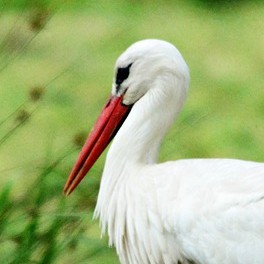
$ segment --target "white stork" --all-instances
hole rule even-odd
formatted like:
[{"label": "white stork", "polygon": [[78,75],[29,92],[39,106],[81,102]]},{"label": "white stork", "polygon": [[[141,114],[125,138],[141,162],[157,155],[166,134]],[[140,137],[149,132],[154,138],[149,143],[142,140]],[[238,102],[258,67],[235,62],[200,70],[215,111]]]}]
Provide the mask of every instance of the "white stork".
[{"label": "white stork", "polygon": [[153,39],[139,41],[128,48],[118,59],[115,66],[115,77],[113,82],[111,96],[98,119],[81,152],[78,160],[69,177],[64,190],[68,196],[83,178],[112,139],[114,139],[107,156],[94,217],[100,219],[103,234],[108,229],[109,244],[115,246],[121,263],[137,264],[186,263],[217,264],[264,264],[264,164],[255,162],[230,159],[192,159],[172,161],[159,164],[156,161],[162,139],[184,104],[189,84],[189,71],[184,59],[176,48],[168,42]]}]

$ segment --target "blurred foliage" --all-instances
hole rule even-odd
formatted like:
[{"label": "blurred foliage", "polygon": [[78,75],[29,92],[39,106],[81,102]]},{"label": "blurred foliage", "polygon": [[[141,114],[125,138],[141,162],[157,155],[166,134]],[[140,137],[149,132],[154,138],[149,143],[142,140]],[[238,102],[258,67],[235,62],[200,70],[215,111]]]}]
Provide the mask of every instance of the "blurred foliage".
[{"label": "blurred foliage", "polygon": [[91,220],[103,167],[104,157],[100,159],[77,190],[67,200],[62,194],[62,188],[79,150],[110,91],[114,62],[118,55],[133,42],[145,38],[161,38],[174,43],[183,54],[190,68],[192,79],[188,101],[176,124],[172,127],[163,144],[160,160],[200,157],[228,157],[263,161],[264,131],[263,121],[264,81],[263,75],[264,65],[263,41],[264,23],[264,6],[261,1],[217,1],[203,0],[177,1],[121,0],[117,1],[65,0],[46,1],[12,0],[0,0],[1,11],[0,18],[0,170],[0,260],[4,263],[117,263],[115,251],[107,247],[107,239],[100,240],[100,231],[97,223]]},{"label": "blurred foliage", "polygon": [[[7,0],[0,0],[0,5],[2,8],[2,10],[52,10],[59,8],[71,10],[75,10],[92,9],[97,6],[108,6],[110,3],[112,6],[125,5],[129,8],[134,5],[138,5],[140,6],[145,5],[149,5],[151,8],[152,1],[148,0],[119,0],[110,2],[106,0],[97,1],[95,0],[37,0],[33,1],[29,0],[15,0],[11,1]],[[212,8],[216,10],[226,9],[233,8],[249,3],[261,4],[263,2],[260,0],[199,0],[188,0],[189,5],[200,6],[204,8]],[[174,1],[170,0],[164,1],[154,1],[160,5],[181,5],[186,1],[178,0]]]},{"label": "blurred foliage", "polygon": [[[12,188],[8,185],[4,186],[0,196],[0,242],[1,246],[0,253],[2,263],[57,263],[59,258],[61,263],[79,263],[96,257],[98,253],[103,254],[109,251],[105,245],[100,245],[90,234],[84,238],[85,231],[92,227],[89,218],[90,214],[82,213],[77,214],[66,209],[65,205],[66,201],[61,195],[61,186],[64,180],[63,173],[58,166],[67,155],[63,155],[51,164],[39,169],[39,173],[35,182],[27,187],[24,193],[18,197],[14,198],[11,194]],[[71,253],[78,249],[80,243],[89,244],[86,251],[71,258]],[[87,199],[86,209],[93,208],[94,204],[89,204],[89,199]]]},{"label": "blurred foliage", "polygon": [[0,3],[2,10],[16,10],[21,11],[21,10],[40,9],[45,10],[51,7],[52,6],[57,6],[61,4],[63,4],[67,1],[56,0],[54,1],[48,0],[37,0],[33,1],[29,0],[21,0],[17,1],[13,0],[14,1],[5,0],[1,0]]}]

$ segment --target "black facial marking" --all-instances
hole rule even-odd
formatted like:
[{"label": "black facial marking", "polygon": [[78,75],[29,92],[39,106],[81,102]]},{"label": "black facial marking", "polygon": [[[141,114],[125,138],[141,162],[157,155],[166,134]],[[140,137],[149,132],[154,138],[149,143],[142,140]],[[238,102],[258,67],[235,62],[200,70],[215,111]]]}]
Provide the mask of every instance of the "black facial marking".
[{"label": "black facial marking", "polygon": [[118,88],[122,83],[122,82],[128,78],[130,72],[130,68],[132,65],[132,63],[130,64],[126,67],[119,68],[117,69],[116,80],[116,84]]}]

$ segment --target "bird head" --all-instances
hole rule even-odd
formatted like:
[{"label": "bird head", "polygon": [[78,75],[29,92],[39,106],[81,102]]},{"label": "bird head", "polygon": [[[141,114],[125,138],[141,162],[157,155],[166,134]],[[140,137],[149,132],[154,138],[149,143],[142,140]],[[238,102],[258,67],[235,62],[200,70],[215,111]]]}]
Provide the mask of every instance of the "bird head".
[{"label": "bird head", "polygon": [[[121,96],[123,95],[123,104],[128,105],[134,104],[137,101],[151,89],[155,89],[156,80],[163,77],[167,74],[171,74],[189,81],[189,74],[188,67],[180,53],[176,48],[176,47],[166,41],[154,39],[148,39],[146,40],[138,41],[132,45],[120,55],[115,64],[115,72],[112,87],[112,95]],[[163,88],[168,88],[168,85]],[[175,90],[177,87],[174,87]]]},{"label": "bird head", "polygon": [[[144,96],[154,93],[167,97],[170,101],[174,103],[173,99],[182,97],[186,94],[189,82],[189,73],[187,65],[178,50],[171,44],[165,41],[150,39],[137,42],[130,46],[116,61],[111,95],[89,136],[69,177],[64,188],[64,192],[68,195],[74,190],[90,169],[122,125],[129,114],[132,107],[142,100]],[[160,85],[167,82],[170,81],[172,85]],[[182,82],[184,85],[177,85],[177,82]]]}]

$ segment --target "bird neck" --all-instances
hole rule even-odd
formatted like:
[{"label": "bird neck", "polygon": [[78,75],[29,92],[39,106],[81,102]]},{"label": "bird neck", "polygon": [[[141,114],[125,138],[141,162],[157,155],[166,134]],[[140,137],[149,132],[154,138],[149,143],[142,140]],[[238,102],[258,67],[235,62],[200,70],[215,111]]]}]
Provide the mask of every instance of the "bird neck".
[{"label": "bird neck", "polygon": [[102,230],[104,234],[107,226],[110,239],[110,245],[114,231],[112,228],[115,217],[112,213],[121,210],[120,214],[124,213],[118,205],[118,202],[125,203],[126,191],[125,185],[128,179],[138,174],[140,169],[143,167],[156,162],[160,145],[166,132],[181,109],[186,97],[186,82],[180,83],[171,82],[172,87],[169,89],[162,86],[162,83],[147,92],[140,100],[136,102],[127,118],[114,139],[108,153],[105,165],[95,212],[95,218],[100,217]]},{"label": "bird neck", "polygon": [[108,153],[107,162],[116,163],[118,164],[122,161],[126,163],[131,163],[148,164],[155,163],[157,160],[160,146],[164,136],[181,109],[186,97],[186,89],[176,89],[173,87],[172,89],[164,88],[159,84],[158,88],[149,90],[133,107],[129,115],[117,134]]},{"label": "bird neck", "polygon": [[116,163],[118,164],[123,161],[128,164],[148,164],[155,163],[157,160],[160,145],[169,125],[168,117],[166,118],[162,117],[160,112],[155,110],[151,113],[145,110],[142,102],[138,102],[132,109],[130,114],[118,133],[114,139],[108,154],[107,158],[107,162]]}]

